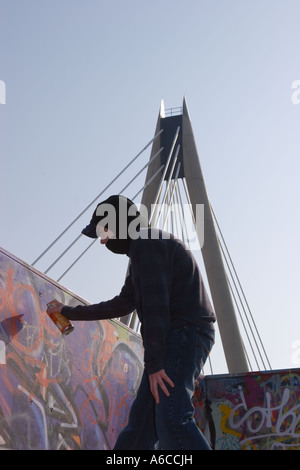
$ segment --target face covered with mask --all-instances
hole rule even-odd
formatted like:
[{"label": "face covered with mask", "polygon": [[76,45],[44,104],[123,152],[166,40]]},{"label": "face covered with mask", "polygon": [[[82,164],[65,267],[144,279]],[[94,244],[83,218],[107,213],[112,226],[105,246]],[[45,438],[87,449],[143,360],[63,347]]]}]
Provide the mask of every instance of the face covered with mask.
[{"label": "face covered with mask", "polygon": [[138,210],[134,203],[126,197],[117,195],[118,196],[111,196],[100,204],[98,204],[96,209],[93,214],[90,224],[85,227],[82,231],[83,234],[91,238],[96,238],[101,237],[101,243],[105,245],[111,252],[118,254],[128,254],[132,234],[138,232],[141,224],[144,225],[145,223],[142,219]]}]

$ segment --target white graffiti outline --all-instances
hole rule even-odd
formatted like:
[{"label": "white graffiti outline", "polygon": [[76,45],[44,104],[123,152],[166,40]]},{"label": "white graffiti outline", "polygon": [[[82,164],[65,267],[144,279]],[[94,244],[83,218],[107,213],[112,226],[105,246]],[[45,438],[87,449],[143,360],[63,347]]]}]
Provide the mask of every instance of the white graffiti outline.
[{"label": "white graffiti outline", "polygon": [[[240,390],[241,403],[238,404],[231,410],[228,421],[231,428],[235,430],[239,429],[245,423],[246,423],[248,431],[255,434],[239,442],[243,445],[250,441],[269,438],[286,437],[300,439],[300,432],[296,432],[296,428],[300,422],[300,409],[300,404],[296,405],[284,412],[284,410],[290,399],[291,394],[289,389],[285,388],[283,392],[281,403],[277,406],[271,406],[271,392],[266,392],[266,407],[256,406],[248,409],[243,390]],[[275,431],[270,433],[257,435],[263,426],[270,429],[274,428],[274,423],[272,423],[272,415],[274,419],[274,413],[277,413]],[[255,414],[260,413],[261,415],[261,419],[256,428],[253,427],[249,418]],[[291,418],[291,421],[287,429],[280,431],[284,421]],[[237,418],[236,417],[243,410],[247,412],[244,415]],[[281,446],[287,447],[290,445],[280,442]],[[300,443],[294,444],[300,447]]]},{"label": "white graffiti outline", "polygon": [[18,384],[18,389],[23,392],[26,396],[30,397],[30,400],[37,405],[41,412],[43,420],[44,429],[45,449],[46,450],[50,449],[49,448],[49,445],[47,429],[47,424],[46,417],[43,405],[34,397],[32,396],[30,392],[26,390],[23,386],[19,385]]}]

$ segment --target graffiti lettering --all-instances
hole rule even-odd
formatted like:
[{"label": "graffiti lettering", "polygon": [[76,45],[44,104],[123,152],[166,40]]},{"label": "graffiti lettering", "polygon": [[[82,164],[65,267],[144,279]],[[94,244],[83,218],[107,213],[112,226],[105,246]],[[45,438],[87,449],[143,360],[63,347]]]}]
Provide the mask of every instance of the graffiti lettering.
[{"label": "graffiti lettering", "polygon": [[101,322],[77,323],[73,334],[65,338],[48,318],[45,312],[46,302],[55,297],[67,304],[78,303],[72,295],[51,282],[33,269],[0,250],[0,382],[1,386],[0,403],[0,449],[111,449],[123,425],[127,422],[129,409],[134,398],[142,371],[142,345],[140,339],[134,338],[134,347],[131,347],[131,333],[117,322],[107,321]]},{"label": "graffiti lettering", "polygon": [[[45,314],[46,302],[54,298],[70,305],[78,303],[78,299],[31,268],[0,249],[0,387],[0,449],[54,449],[111,449],[120,431],[127,423],[131,405],[136,394],[142,373],[143,354],[141,338],[116,321],[90,322],[77,322],[73,334],[65,338]],[[200,379],[193,400],[197,424],[207,437],[211,436],[215,449],[300,449],[300,369],[291,371],[284,371],[246,374],[242,376],[220,376]]]},{"label": "graffiti lettering", "polygon": [[[285,436],[286,437],[300,438],[300,430],[296,431],[300,421],[300,404],[290,407],[288,405],[291,397],[289,389],[285,388],[283,392],[282,401],[276,406],[272,404],[272,399],[270,391],[266,393],[266,407],[256,406],[248,409],[243,391],[240,392],[241,403],[237,404],[232,410],[228,418],[229,426],[234,430],[241,429],[245,423],[246,429],[249,433],[250,437],[244,438],[240,443],[242,445],[253,439],[259,440],[268,437],[276,438]],[[263,428],[271,432],[259,434]]]}]

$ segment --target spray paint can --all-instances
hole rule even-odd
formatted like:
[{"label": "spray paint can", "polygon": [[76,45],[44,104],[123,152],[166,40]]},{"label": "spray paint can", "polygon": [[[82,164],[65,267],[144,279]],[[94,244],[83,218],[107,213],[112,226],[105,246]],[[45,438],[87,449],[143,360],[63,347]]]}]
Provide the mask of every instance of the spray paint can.
[{"label": "spray paint can", "polygon": [[[69,320],[63,315],[59,313],[49,313],[47,312],[48,315],[55,324],[62,334],[67,335],[73,331],[74,327]],[[48,303],[46,306],[50,308],[56,305],[52,303]]]}]

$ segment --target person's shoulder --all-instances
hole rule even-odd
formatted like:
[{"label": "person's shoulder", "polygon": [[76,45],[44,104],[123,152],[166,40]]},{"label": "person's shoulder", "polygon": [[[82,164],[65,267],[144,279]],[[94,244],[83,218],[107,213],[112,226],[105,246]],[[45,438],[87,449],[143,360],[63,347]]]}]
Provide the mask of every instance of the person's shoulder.
[{"label": "person's shoulder", "polygon": [[136,238],[131,240],[131,247],[130,249],[131,253],[135,253],[141,250],[152,252],[157,250],[161,250],[164,246],[166,249],[171,240],[175,240],[174,239],[173,235],[169,233],[156,228],[142,228],[139,232]]}]

